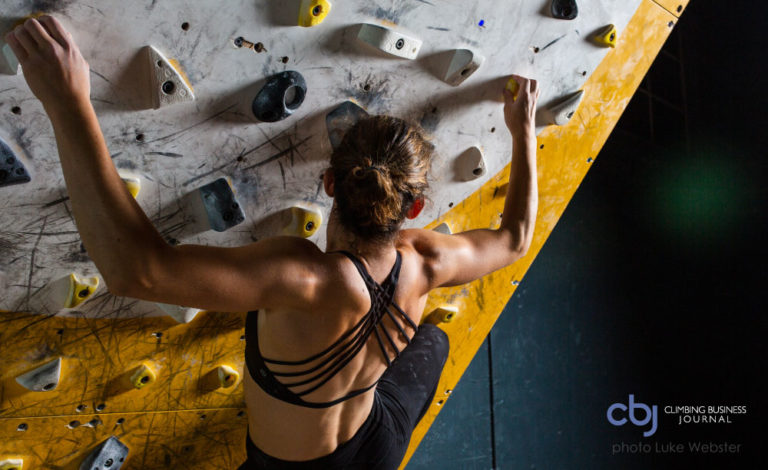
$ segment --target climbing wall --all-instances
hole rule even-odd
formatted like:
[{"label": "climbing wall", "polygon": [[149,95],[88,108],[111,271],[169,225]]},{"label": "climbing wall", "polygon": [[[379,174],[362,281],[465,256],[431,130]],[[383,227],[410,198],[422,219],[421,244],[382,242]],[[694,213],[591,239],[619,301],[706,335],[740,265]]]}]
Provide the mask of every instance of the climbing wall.
[{"label": "climbing wall", "polygon": [[[550,2],[510,1],[500,10],[498,2],[336,1],[318,11],[297,1],[242,1],[185,3],[180,1],[106,2],[5,0],[0,26],[5,31],[24,16],[41,10],[55,14],[72,30],[92,68],[92,95],[114,162],[134,190],[141,186],[136,199],[169,242],[234,246],[287,231],[325,245],[323,223],[332,202],[322,193],[320,175],[332,150],[325,116],[349,99],[371,114],[390,114],[420,122],[434,140],[438,156],[433,165],[431,201],[424,213],[409,225],[434,227],[445,222],[453,232],[497,224],[512,143],[504,125],[500,93],[510,73],[532,76],[543,84],[539,116],[541,207],[535,245],[524,261],[468,286],[440,291],[430,298],[429,310],[448,303],[459,311],[453,322],[442,325],[451,337],[452,352],[432,409],[414,434],[413,451],[556,222],[685,5],[660,5],[649,0],[579,2],[578,16],[571,20],[552,18]],[[27,467],[77,468],[89,454],[121,450],[107,438],[115,436],[128,447],[125,468],[233,468],[244,459],[245,418],[238,374],[243,372],[243,314],[203,313],[112,296],[92,279],[99,275],[82,246],[71,216],[50,124],[20,75],[0,75],[0,137],[6,145],[4,157],[29,174],[29,182],[0,183],[0,304],[3,326],[0,332],[0,459],[23,458]],[[294,75],[287,107],[252,106],[278,83],[270,78],[287,71],[299,72],[306,84],[306,95]],[[598,44],[594,35],[611,23],[617,28],[618,46],[614,49]],[[585,90],[578,110],[560,105],[579,90]],[[303,6],[308,20],[321,23],[306,28],[296,25]],[[290,116],[271,123],[281,112]]]}]

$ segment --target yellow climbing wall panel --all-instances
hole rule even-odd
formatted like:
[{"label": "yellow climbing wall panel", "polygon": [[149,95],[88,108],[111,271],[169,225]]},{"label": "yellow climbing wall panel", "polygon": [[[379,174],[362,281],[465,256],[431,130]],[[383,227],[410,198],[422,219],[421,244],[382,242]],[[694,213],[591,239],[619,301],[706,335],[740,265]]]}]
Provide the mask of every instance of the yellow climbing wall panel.
[{"label": "yellow climbing wall panel", "polygon": [[[77,468],[85,455],[110,435],[117,436],[131,449],[124,468],[234,468],[244,460],[245,422],[241,387],[217,388],[216,366],[224,364],[243,370],[243,314],[203,313],[190,324],[178,324],[165,317],[113,319],[49,317],[14,313],[1,314],[0,342],[13,345],[0,358],[0,457],[24,457],[26,468]],[[459,306],[459,315],[450,323],[442,326],[451,338],[451,352],[432,407],[414,433],[403,468],[448,397],[446,391],[454,388],[519,282],[548,237],[671,30],[679,3],[644,0],[619,40],[584,86],[586,97],[571,122],[563,127],[550,127],[539,136],[540,209],[533,246],[526,258],[509,268],[462,287],[437,291],[430,299],[427,311],[445,303]],[[501,210],[509,166],[429,227],[448,221],[454,232],[497,224]],[[59,356],[63,358],[62,379],[56,390],[49,392],[28,392],[15,383],[14,377]],[[157,374],[157,382],[140,389],[132,388],[129,378],[141,364],[148,364]],[[116,302],[111,296],[100,295],[90,302]]]},{"label": "yellow climbing wall panel", "polygon": [[[413,433],[409,448],[401,468],[405,466],[439,412],[443,404],[480,347],[518,284],[539,252],[598,154],[671,31],[676,18],[652,0],[646,0],[640,6],[625,30],[620,32],[620,39],[616,48],[611,50],[583,87],[587,94],[578,111],[567,125],[562,127],[548,127],[538,137],[539,210],[534,240],[527,256],[513,265],[467,285],[453,288],[439,289],[428,299],[427,312],[446,302],[458,306],[460,313],[451,322],[440,326],[449,334],[451,350],[432,405]],[[488,226],[489,222],[499,223],[509,176],[509,164],[504,170],[441,218],[428,226],[433,227],[445,221],[457,232]]]},{"label": "yellow climbing wall panel", "polygon": [[653,0],[658,4],[674,15],[679,17],[688,5],[688,0]]}]

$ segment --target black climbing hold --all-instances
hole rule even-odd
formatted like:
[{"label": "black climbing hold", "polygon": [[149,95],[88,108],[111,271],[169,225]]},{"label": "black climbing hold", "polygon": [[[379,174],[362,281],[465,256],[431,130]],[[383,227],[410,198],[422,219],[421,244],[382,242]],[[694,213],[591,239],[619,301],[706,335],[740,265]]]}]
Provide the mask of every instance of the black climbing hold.
[{"label": "black climbing hold", "polygon": [[111,436],[105,441],[97,447],[94,450],[81,464],[79,470],[90,470],[94,468],[107,468],[110,470],[119,470],[123,463],[129,451],[128,447],[124,444],[115,436]]},{"label": "black climbing hold", "polygon": [[245,215],[242,209],[236,200],[231,187],[225,178],[220,178],[198,189],[206,211],[210,227],[215,231],[222,232],[232,227],[241,223],[245,220]]},{"label": "black climbing hold", "polygon": [[31,182],[31,177],[22,163],[16,156],[7,143],[0,138],[0,187]]},{"label": "black climbing hold", "polygon": [[252,110],[257,119],[264,122],[277,122],[288,117],[301,106],[306,96],[307,88],[305,80],[299,72],[293,71],[285,71],[269,77],[265,84],[254,99],[252,105]]},{"label": "black climbing hold", "polygon": [[561,19],[570,20],[575,19],[578,15],[578,7],[575,0],[553,0],[551,6],[551,13],[554,18]]},{"label": "black climbing hold", "polygon": [[326,123],[328,135],[333,149],[337,148],[341,143],[347,131],[362,118],[368,117],[368,113],[358,105],[351,101],[345,101],[326,115]]}]

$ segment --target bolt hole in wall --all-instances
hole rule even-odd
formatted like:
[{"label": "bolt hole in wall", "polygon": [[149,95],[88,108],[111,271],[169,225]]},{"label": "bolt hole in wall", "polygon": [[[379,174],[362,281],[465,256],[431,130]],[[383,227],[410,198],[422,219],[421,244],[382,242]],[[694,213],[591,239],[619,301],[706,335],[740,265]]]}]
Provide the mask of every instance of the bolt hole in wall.
[{"label": "bolt hole in wall", "polygon": [[21,113],[22,112],[20,107],[19,106],[15,106],[11,108],[11,111],[13,114],[20,115]]},{"label": "bolt hole in wall", "polygon": [[120,425],[124,423],[125,422],[125,418],[119,418],[116,422],[116,424]]},{"label": "bolt hole in wall", "polygon": [[188,22],[184,22],[183,24],[182,22],[181,28],[182,30],[187,31],[190,29],[190,24]]},{"label": "bolt hole in wall", "polygon": [[99,412],[103,411],[105,409],[106,405],[102,403],[99,403],[95,408],[96,411]]},{"label": "bolt hole in wall", "polygon": [[138,133],[135,138],[136,141],[139,142],[143,142],[145,138],[144,134],[142,133]]},{"label": "bolt hole in wall", "polygon": [[28,425],[25,423],[20,423],[17,427],[17,431],[22,432],[26,431],[28,429]]},{"label": "bolt hole in wall", "polygon": [[162,90],[165,94],[169,95],[174,93],[175,89],[175,84],[171,81],[167,81],[162,84]]}]

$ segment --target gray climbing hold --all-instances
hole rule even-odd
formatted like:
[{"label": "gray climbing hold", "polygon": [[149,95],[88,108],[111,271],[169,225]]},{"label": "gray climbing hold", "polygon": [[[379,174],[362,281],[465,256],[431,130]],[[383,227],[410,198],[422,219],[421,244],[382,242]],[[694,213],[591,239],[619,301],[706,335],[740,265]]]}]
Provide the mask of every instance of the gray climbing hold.
[{"label": "gray climbing hold", "polygon": [[25,388],[31,391],[51,391],[56,389],[59,383],[61,371],[61,365],[62,359],[59,357],[47,363],[21,375],[16,377],[16,381]]},{"label": "gray climbing hold", "polygon": [[231,186],[226,178],[220,178],[198,189],[204,207],[207,214],[208,222],[211,229],[218,232],[222,232],[245,221],[245,215],[236,198]]},{"label": "gray climbing hold", "polygon": [[306,81],[300,73],[295,71],[286,71],[274,75],[268,78],[265,84],[254,99],[252,105],[252,111],[256,118],[264,122],[274,122],[282,120],[288,117],[301,106],[305,98],[307,90]]},{"label": "gray climbing hold", "polygon": [[22,163],[17,157],[8,144],[0,138],[0,187],[31,182],[31,177]]},{"label": "gray climbing hold", "polygon": [[129,448],[124,444],[115,436],[111,436],[91,452],[81,464],[78,470],[119,470],[128,456]]},{"label": "gray climbing hold", "polygon": [[352,101],[345,101],[326,115],[326,123],[328,135],[333,149],[336,149],[341,143],[346,132],[352,127],[361,119],[370,116],[365,110]]}]

